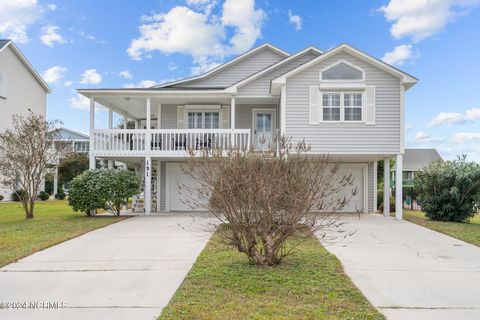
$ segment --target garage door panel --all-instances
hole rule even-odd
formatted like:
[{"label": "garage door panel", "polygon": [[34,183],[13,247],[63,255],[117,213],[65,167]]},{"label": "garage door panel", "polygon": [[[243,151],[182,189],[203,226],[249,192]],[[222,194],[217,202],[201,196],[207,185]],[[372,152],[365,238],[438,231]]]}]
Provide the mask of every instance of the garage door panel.
[{"label": "garage door panel", "polygon": [[192,209],[185,201],[189,199],[190,195],[185,192],[180,192],[179,186],[186,186],[190,188],[195,188],[196,182],[190,177],[183,172],[181,164],[172,164],[168,163],[167,166],[167,170],[168,182],[166,188],[168,189],[168,193],[167,197],[168,207],[170,211],[201,211],[205,208],[196,208]]},{"label": "garage door panel", "polygon": [[[364,185],[365,180],[364,173],[364,167],[360,166],[342,165],[339,170],[338,173],[339,176],[347,176],[351,174],[353,178],[353,182],[351,186],[347,186],[341,194],[345,196],[350,199],[341,212],[364,212],[365,207],[364,204],[364,198],[365,194]],[[352,196],[352,194],[356,187],[357,193]]]}]

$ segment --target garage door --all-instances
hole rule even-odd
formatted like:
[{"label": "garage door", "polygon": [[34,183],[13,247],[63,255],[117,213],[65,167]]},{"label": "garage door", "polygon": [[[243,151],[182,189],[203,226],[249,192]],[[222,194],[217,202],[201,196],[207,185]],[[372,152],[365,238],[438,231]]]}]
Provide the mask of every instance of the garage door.
[{"label": "garage door", "polygon": [[364,166],[343,165],[339,170],[338,174],[346,176],[351,173],[354,179],[352,186],[346,187],[344,194],[348,197],[350,197],[355,187],[357,188],[357,193],[350,200],[341,212],[364,212],[365,206],[364,201],[365,191],[364,184],[365,180],[364,173]]},{"label": "garage door", "polygon": [[178,186],[183,185],[194,188],[195,182],[188,176],[184,174],[180,164],[167,163],[166,167],[167,173],[167,185],[166,187],[168,191],[167,196],[167,207],[169,211],[201,211],[206,209],[202,208],[192,209],[185,201],[189,199],[189,195],[184,192],[180,192]]}]

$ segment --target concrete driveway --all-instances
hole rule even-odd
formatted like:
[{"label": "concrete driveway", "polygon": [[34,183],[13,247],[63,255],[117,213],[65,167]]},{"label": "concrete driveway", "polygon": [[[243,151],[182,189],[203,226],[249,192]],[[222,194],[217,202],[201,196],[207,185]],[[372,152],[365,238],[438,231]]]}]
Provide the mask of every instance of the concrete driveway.
[{"label": "concrete driveway", "polygon": [[144,216],[134,217],[89,233],[34,254],[0,269],[0,302],[42,302],[53,303],[52,307],[67,307],[63,309],[32,309],[0,310],[0,319],[154,319],[159,315],[183,280],[211,235],[211,220],[204,214],[189,215],[185,214],[167,214],[155,216]]},{"label": "concrete driveway", "polygon": [[[328,250],[340,259],[346,272],[373,305],[379,309],[389,319],[419,319],[423,320],[464,319],[480,319],[480,248],[466,243],[406,221],[399,221],[378,215],[362,215],[360,219],[352,216],[344,218],[348,225],[340,227],[345,230],[356,231],[354,235],[343,240],[326,238],[322,241]],[[336,236],[333,232],[329,236]]]}]

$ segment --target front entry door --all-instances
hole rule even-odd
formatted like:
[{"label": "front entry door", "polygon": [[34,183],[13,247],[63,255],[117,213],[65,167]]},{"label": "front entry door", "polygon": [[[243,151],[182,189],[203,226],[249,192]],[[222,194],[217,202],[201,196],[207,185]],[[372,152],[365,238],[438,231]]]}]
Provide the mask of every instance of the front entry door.
[{"label": "front entry door", "polygon": [[253,114],[254,126],[254,145],[257,150],[264,150],[268,148],[273,142],[274,131],[275,123],[275,110],[254,110]]}]

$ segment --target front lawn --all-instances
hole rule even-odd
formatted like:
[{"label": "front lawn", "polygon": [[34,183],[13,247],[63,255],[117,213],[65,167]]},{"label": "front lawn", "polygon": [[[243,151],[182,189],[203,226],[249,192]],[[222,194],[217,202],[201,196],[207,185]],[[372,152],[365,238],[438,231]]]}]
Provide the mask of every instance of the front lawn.
[{"label": "front lawn", "polygon": [[475,245],[480,246],[480,214],[478,214],[474,217],[468,222],[463,223],[457,222],[448,222],[434,221],[427,218],[423,212],[417,211],[404,210],[404,219],[417,224],[425,227],[448,235],[453,237]]},{"label": "front lawn", "polygon": [[88,217],[84,214],[76,213],[68,206],[66,201],[54,200],[56,201],[37,202],[35,210],[35,218],[27,220],[20,203],[0,203],[0,266],[3,266],[18,259],[71,238],[118,221],[124,219],[124,217]]},{"label": "front lawn", "polygon": [[314,237],[299,247],[296,254],[285,259],[281,265],[272,268],[254,266],[248,262],[246,256],[217,241],[218,235],[214,234],[190,271],[185,280],[161,315],[159,319],[306,319],[385,319],[382,315],[372,306],[344,273],[341,265],[337,258],[326,251]]}]

